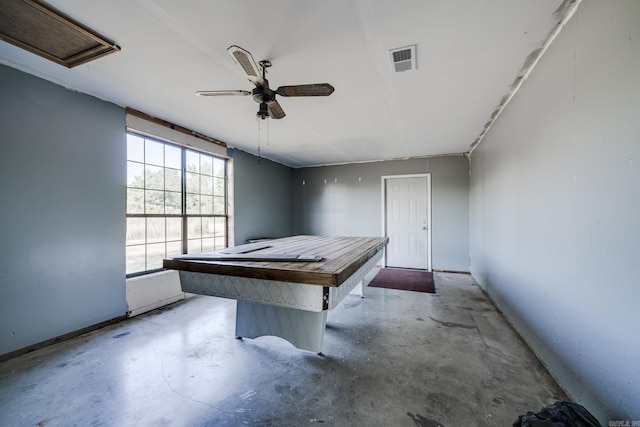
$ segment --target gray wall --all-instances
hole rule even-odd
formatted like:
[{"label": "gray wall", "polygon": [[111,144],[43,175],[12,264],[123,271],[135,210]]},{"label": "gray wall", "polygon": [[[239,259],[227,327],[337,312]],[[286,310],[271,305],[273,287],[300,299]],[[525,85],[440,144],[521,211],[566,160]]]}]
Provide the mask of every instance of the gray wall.
[{"label": "gray wall", "polygon": [[79,94],[4,66],[0,65],[0,141],[2,152],[0,159],[0,355],[79,329],[124,315],[127,310],[125,295],[124,214],[124,190],[126,179],[125,114],[123,109],[89,96]]},{"label": "gray wall", "polygon": [[461,156],[429,158],[295,169],[293,173],[293,194],[294,218],[293,229],[295,234],[366,236],[378,236],[382,234],[382,223],[381,176],[392,175],[430,173],[432,188],[432,258],[434,269],[462,271],[469,271],[469,220],[468,207],[469,179],[468,158]]},{"label": "gray wall", "polygon": [[275,162],[263,158],[258,162],[258,157],[236,149],[229,149],[228,154],[233,160],[234,210],[233,216],[234,226],[234,240],[236,245],[246,243],[247,239],[263,237],[283,237],[292,235],[292,220],[291,179],[292,169]]},{"label": "gray wall", "polygon": [[471,156],[471,273],[488,292],[543,361],[577,400],[599,417],[604,426],[610,420],[640,420],[640,126],[640,1],[605,2],[585,0],[476,151]]}]

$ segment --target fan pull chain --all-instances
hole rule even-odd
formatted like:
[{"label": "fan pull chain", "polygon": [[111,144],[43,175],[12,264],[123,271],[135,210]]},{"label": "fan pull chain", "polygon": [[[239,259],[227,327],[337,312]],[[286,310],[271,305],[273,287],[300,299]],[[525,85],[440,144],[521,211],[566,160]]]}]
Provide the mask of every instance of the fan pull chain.
[{"label": "fan pull chain", "polygon": [[261,122],[260,124],[261,119],[258,117],[256,117],[258,134],[258,148],[257,153],[258,151],[257,165],[260,166],[261,164]]}]

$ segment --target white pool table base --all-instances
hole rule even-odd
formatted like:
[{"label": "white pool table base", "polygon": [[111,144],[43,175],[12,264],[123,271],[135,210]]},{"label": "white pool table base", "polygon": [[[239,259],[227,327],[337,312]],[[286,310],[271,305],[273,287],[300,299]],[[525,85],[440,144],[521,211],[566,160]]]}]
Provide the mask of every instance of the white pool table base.
[{"label": "white pool table base", "polygon": [[382,250],[374,256],[338,287],[325,287],[316,285],[293,283],[184,271],[179,271],[183,292],[237,299],[236,320],[236,338],[255,338],[263,336],[275,336],[285,339],[299,349],[320,353],[322,346],[328,311],[336,307],[351,291],[363,296],[363,279],[382,257]]}]

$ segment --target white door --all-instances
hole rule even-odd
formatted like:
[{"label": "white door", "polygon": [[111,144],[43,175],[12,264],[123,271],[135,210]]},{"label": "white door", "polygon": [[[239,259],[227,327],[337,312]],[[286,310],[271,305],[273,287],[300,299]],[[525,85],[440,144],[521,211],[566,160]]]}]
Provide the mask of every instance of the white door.
[{"label": "white door", "polygon": [[427,175],[400,177],[385,177],[384,191],[386,232],[389,242],[386,248],[386,267],[394,267],[424,269],[431,270],[429,251],[430,224],[429,211],[429,184]]}]

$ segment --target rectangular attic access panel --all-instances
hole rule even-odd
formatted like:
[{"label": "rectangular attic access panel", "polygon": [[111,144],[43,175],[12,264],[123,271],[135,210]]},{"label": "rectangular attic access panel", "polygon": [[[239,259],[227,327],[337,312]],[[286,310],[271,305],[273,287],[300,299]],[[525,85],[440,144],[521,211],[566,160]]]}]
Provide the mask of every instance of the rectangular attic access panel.
[{"label": "rectangular attic access panel", "polygon": [[120,47],[111,41],[59,11],[44,3],[36,0],[0,0],[0,39],[54,62],[69,68],[91,61],[108,54],[119,51]]}]

